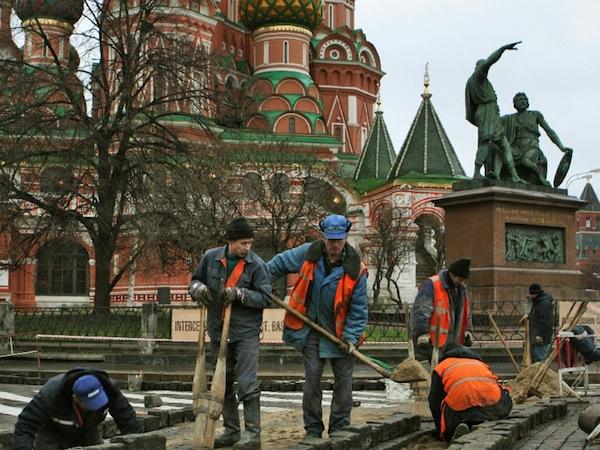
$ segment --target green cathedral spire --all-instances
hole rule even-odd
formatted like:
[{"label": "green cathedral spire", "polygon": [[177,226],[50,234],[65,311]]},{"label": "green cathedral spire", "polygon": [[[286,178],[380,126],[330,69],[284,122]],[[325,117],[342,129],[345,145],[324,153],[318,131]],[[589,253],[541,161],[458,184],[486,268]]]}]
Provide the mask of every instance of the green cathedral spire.
[{"label": "green cathedral spire", "polygon": [[403,178],[419,179],[428,180],[432,178],[461,178],[466,175],[431,101],[431,94],[429,90],[429,76],[427,66],[421,103],[408,134],[388,176],[388,180]]}]

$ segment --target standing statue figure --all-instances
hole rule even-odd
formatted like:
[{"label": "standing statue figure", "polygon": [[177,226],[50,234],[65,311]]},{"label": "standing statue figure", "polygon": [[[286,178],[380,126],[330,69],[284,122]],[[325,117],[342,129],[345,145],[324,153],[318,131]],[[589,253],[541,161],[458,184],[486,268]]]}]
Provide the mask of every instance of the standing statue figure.
[{"label": "standing statue figure", "polygon": [[[496,94],[492,85],[488,78],[488,72],[491,66],[498,61],[505,50],[517,50],[517,46],[521,41],[502,46],[487,58],[477,61],[474,72],[468,79],[465,90],[466,110],[466,118],[469,122],[478,127],[478,147],[475,162],[474,178],[481,178],[480,170],[483,164],[486,168],[486,176],[499,179],[503,165],[509,172],[511,182],[523,182],[517,173],[512,156],[512,152],[503,127],[500,117]],[[501,153],[497,150],[501,148]]]},{"label": "standing statue figure", "polygon": [[502,117],[506,135],[512,150],[512,156],[519,174],[524,179],[533,184],[551,186],[547,179],[547,161],[539,146],[540,127],[546,132],[550,140],[565,154],[573,151],[564,146],[558,136],[550,127],[540,112],[528,110],[529,102],[525,93],[520,92],[513,97],[513,104],[517,112]]}]

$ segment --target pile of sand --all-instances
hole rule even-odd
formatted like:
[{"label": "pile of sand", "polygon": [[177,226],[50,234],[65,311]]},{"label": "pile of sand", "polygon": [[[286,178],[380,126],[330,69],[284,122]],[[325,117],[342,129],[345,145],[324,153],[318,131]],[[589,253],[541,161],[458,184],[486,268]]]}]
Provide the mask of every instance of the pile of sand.
[{"label": "pile of sand", "polygon": [[[514,397],[521,394],[532,382],[542,364],[541,362],[533,364],[529,367],[521,371],[514,380],[507,381],[505,385],[511,390],[511,395]],[[538,389],[543,398],[559,394],[558,374],[550,369],[548,369],[540,384]]]},{"label": "pile of sand", "polygon": [[407,358],[395,367],[391,378],[393,381],[407,383],[421,381],[426,381],[430,379],[430,375],[423,366],[423,365],[413,358]]}]

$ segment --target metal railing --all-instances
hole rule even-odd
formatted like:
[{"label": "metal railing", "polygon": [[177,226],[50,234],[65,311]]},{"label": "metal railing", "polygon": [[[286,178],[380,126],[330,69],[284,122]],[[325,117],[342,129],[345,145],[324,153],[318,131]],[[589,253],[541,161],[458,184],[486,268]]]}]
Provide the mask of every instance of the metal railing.
[{"label": "metal railing", "polygon": [[[40,334],[141,338],[142,306],[114,307],[104,310],[98,310],[91,307],[30,308],[15,307],[15,332],[19,334]],[[525,331],[518,321],[528,309],[527,301],[523,301],[471,302],[474,338],[478,341],[498,341],[499,339],[488,317],[488,312],[491,313],[505,340],[523,340]],[[366,332],[367,342],[406,342],[408,337],[404,310],[400,303],[370,306],[368,324]],[[189,307],[194,309],[195,305],[158,305],[156,310],[157,330],[155,339],[171,339],[171,312],[173,308]]]}]

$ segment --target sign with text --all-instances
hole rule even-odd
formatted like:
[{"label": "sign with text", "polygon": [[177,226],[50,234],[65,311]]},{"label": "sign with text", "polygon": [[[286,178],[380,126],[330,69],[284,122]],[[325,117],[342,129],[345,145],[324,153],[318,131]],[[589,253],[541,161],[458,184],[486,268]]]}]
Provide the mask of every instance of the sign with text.
[{"label": "sign with text", "polygon": [[[600,302],[589,302],[585,312],[582,317],[578,322],[578,324],[590,326],[593,329],[595,334],[600,334]],[[560,317],[559,324],[562,326],[566,321],[567,317],[566,317],[572,304],[570,301],[559,301],[559,311]]]},{"label": "sign with text", "polygon": [[[184,342],[196,342],[198,338],[198,334],[200,325],[200,309],[176,308],[172,310],[171,337],[171,341]],[[261,328],[260,341],[266,343],[282,343],[283,320],[285,311],[282,309],[265,309],[263,313],[263,320]],[[205,340],[209,340],[208,335]]]}]

